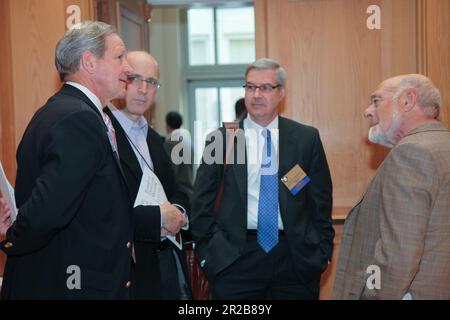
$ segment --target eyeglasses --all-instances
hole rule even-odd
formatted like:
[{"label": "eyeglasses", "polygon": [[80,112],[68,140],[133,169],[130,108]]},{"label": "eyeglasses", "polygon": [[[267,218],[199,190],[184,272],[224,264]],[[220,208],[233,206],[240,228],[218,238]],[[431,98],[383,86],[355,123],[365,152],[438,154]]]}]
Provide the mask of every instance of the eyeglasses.
[{"label": "eyeglasses", "polygon": [[255,92],[257,88],[258,89],[263,93],[270,93],[277,88],[281,87],[281,85],[279,84],[275,85],[267,84],[263,84],[259,86],[252,84],[248,84],[250,83],[243,85],[243,89],[244,87],[246,91],[254,93],[252,92]]},{"label": "eyeglasses", "polygon": [[140,76],[136,75],[131,75],[127,77],[128,83],[133,85],[137,87],[140,86],[141,82],[146,82],[147,86],[155,88],[160,88],[161,86],[160,82],[157,80],[152,78],[144,79]]}]

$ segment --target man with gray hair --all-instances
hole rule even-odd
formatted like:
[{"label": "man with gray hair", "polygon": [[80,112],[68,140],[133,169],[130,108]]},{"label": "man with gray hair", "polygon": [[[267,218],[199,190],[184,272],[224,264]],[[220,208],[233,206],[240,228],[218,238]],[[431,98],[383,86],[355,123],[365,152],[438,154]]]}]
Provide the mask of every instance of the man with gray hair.
[{"label": "man with gray hair", "polygon": [[438,119],[441,98],[438,90],[428,78],[422,75],[412,74],[394,77],[383,81],[371,96],[371,103],[363,115],[370,120],[369,138],[371,142],[381,144],[392,149],[378,170],[358,203],[350,212],[345,222],[334,288],[334,299],[450,299],[450,159],[450,133]]},{"label": "man with gray hair", "polygon": [[[326,269],[331,256],[334,233],[331,216],[332,202],[332,184],[326,157],[317,129],[301,124],[278,115],[280,103],[285,96],[286,75],[284,70],[276,61],[265,58],[252,63],[246,70],[245,99],[248,116],[241,120],[237,134],[238,140],[245,132],[245,143],[240,144],[232,139],[222,138],[228,145],[223,147],[223,155],[231,145],[236,150],[242,145],[243,150],[238,150],[225,162],[209,164],[205,161],[206,153],[198,170],[194,190],[191,228],[201,266],[206,273],[210,284],[213,299],[318,299],[321,273]],[[244,161],[240,162],[237,155],[246,154]],[[258,162],[251,160],[256,154]],[[225,137],[225,129],[219,131]]]},{"label": "man with gray hair", "polygon": [[7,255],[2,292],[2,299],[128,299],[131,285],[130,278],[132,257],[131,242],[133,236],[131,202],[119,161],[114,131],[102,109],[110,99],[124,97],[126,88],[127,76],[132,69],[127,63],[125,45],[112,26],[99,22],[84,22],[67,31],[56,47],[56,66],[64,86],[37,111],[26,130],[17,151],[18,166],[15,192],[18,215],[15,221],[11,221],[10,210],[0,210],[0,235],[6,235],[6,240],[0,243],[0,247]]}]

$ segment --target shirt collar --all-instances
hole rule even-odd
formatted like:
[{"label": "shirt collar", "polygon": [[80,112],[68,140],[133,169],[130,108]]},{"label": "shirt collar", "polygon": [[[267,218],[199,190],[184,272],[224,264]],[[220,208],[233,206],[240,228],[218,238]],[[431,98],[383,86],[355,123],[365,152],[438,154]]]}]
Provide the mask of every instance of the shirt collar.
[{"label": "shirt collar", "polygon": [[103,107],[98,97],[90,90],[86,87],[78,83],[70,81],[67,81],[66,84],[70,85],[78,89],[84,93],[91,101],[96,107],[100,112],[100,114],[103,114]]},{"label": "shirt collar", "polygon": [[278,129],[279,120],[279,116],[278,115],[266,126],[268,127],[263,127],[251,119],[251,115],[250,114],[245,118],[244,123],[245,125],[246,123],[246,128],[261,130],[268,128],[269,130]]},{"label": "shirt collar", "polygon": [[127,134],[129,134],[133,130],[139,129],[143,131],[143,134],[147,134],[148,127],[148,123],[145,117],[141,116],[138,120],[139,121],[135,122],[128,118],[125,114],[125,113],[120,110],[116,108],[110,104],[108,107],[110,108],[113,114],[119,122],[122,127]]}]

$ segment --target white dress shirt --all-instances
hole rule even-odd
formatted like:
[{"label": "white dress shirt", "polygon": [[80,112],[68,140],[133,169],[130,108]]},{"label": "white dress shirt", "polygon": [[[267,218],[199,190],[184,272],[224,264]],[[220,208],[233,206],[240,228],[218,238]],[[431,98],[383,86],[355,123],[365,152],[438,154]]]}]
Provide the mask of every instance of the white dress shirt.
[{"label": "white dress shirt", "polygon": [[103,114],[103,107],[105,106],[102,106],[100,101],[98,97],[91,91],[86,87],[78,83],[69,81],[65,83],[78,89],[84,93],[91,101],[96,107],[99,110],[100,114]]},{"label": "white dress shirt", "polygon": [[[247,220],[247,228],[252,230],[257,229],[258,221],[258,213],[261,173],[261,162],[265,139],[262,133],[264,129],[269,129],[271,134],[271,140],[278,158],[279,160],[279,137],[278,124],[279,120],[277,116],[268,126],[264,128],[252,120],[250,115],[248,115],[243,124],[245,132],[246,141],[247,163],[247,180],[248,185],[247,196],[248,205]],[[284,229],[281,218],[279,206],[278,209],[278,227],[280,231]]]},{"label": "white dress shirt", "polygon": [[130,144],[133,150],[143,172],[146,166],[148,166],[150,170],[154,171],[153,163],[149,152],[149,148],[147,143],[148,125],[147,120],[141,115],[137,122],[135,122],[130,119],[121,111],[115,108],[110,108],[113,114],[120,124],[124,131],[130,141]]}]

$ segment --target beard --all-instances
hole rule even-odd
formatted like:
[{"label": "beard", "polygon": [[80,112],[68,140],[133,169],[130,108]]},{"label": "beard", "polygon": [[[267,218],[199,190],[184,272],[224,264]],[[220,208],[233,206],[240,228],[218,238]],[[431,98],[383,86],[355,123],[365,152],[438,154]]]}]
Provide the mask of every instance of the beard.
[{"label": "beard", "polygon": [[372,143],[379,144],[384,146],[390,148],[394,147],[396,143],[395,138],[399,129],[401,125],[401,118],[397,108],[397,101],[394,101],[394,110],[393,108],[391,123],[388,129],[383,133],[382,129],[379,124],[373,126],[369,129],[368,138]]},{"label": "beard", "polygon": [[381,132],[381,129],[379,125],[378,125],[371,127],[369,130],[368,137],[369,141],[373,143],[382,145],[386,147],[391,148],[394,146],[391,142],[390,144],[388,137],[385,134]]}]

